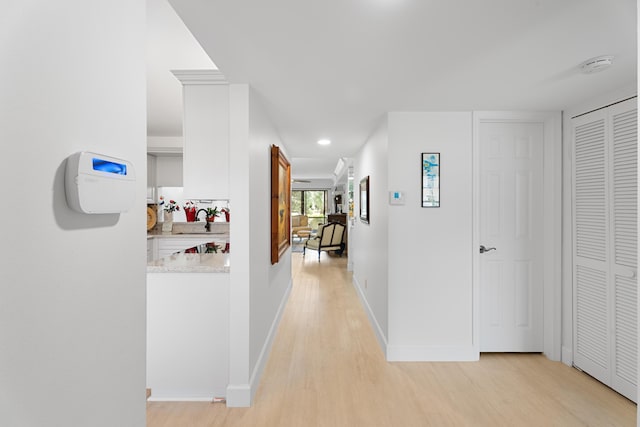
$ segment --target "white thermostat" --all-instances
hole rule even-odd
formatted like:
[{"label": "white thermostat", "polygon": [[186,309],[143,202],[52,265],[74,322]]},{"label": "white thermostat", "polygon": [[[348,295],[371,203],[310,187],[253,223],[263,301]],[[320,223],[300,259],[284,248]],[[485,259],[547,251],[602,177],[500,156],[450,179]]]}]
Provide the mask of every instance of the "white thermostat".
[{"label": "white thermostat", "polygon": [[405,192],[397,191],[390,191],[389,194],[389,204],[392,205],[403,205],[405,204],[404,193]]},{"label": "white thermostat", "polygon": [[135,171],[131,162],[125,160],[90,152],[78,152],[68,157],[66,164],[65,179],[65,191],[67,202],[70,208],[78,212],[89,214],[102,214],[126,212],[135,204]]}]

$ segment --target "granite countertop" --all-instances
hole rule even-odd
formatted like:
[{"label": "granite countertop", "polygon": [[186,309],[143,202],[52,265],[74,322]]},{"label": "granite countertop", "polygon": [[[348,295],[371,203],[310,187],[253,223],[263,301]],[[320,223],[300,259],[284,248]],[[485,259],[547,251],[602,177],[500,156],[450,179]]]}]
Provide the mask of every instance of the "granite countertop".
[{"label": "granite countertop", "polygon": [[201,243],[205,237],[207,242],[199,244],[192,247],[147,263],[147,273],[230,273],[229,234],[203,233],[186,233],[184,234],[153,234],[148,237],[193,237],[200,238]]},{"label": "granite countertop", "polygon": [[230,257],[229,253],[178,253],[147,263],[147,273],[230,273]]}]

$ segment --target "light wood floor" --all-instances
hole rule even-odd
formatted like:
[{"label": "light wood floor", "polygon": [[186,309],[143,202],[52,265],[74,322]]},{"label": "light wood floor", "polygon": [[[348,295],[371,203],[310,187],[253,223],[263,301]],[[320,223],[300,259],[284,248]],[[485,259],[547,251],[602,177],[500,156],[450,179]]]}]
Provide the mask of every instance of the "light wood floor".
[{"label": "light wood floor", "polygon": [[541,355],[485,354],[479,362],[449,363],[386,363],[353,287],[350,274],[346,270],[346,259],[323,255],[320,265],[316,256],[308,256],[303,260],[301,254],[293,253],[293,288],[252,408],[227,408],[221,403],[149,402],[147,412],[148,426],[276,426],[280,427],[337,426],[581,426],[636,426],[636,405],[584,374],[557,362],[551,362]]}]

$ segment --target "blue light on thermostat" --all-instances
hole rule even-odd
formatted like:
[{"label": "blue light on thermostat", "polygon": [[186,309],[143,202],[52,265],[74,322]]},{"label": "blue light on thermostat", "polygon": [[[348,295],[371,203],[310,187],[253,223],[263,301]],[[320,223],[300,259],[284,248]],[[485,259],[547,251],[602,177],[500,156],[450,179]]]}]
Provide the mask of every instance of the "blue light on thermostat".
[{"label": "blue light on thermostat", "polygon": [[126,164],[117,163],[94,157],[92,158],[93,166],[93,170],[111,173],[121,175],[127,175],[127,169]]}]

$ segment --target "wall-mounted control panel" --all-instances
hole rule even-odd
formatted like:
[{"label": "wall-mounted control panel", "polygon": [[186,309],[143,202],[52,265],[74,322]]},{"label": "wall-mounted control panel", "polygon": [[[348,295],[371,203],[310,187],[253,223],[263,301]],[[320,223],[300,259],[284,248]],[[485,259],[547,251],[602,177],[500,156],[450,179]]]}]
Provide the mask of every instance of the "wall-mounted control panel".
[{"label": "wall-mounted control panel", "polygon": [[405,199],[404,192],[400,191],[390,191],[389,194],[389,204],[392,205],[404,205],[405,203]]},{"label": "wall-mounted control panel", "polygon": [[102,214],[126,212],[134,205],[136,180],[134,167],[129,161],[95,153],[83,151],[73,154],[67,158],[65,176],[65,191],[67,202],[70,208],[78,212],[89,214]]}]

